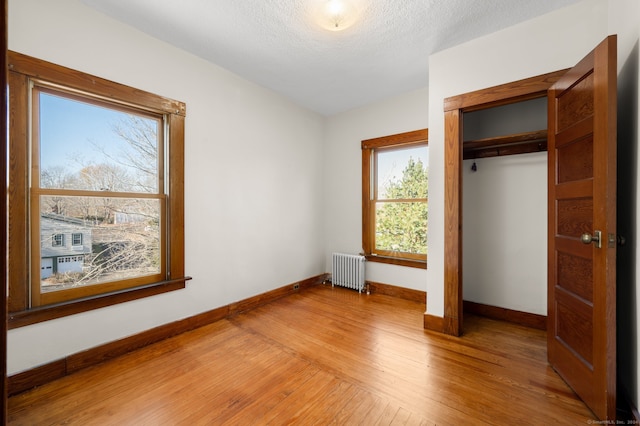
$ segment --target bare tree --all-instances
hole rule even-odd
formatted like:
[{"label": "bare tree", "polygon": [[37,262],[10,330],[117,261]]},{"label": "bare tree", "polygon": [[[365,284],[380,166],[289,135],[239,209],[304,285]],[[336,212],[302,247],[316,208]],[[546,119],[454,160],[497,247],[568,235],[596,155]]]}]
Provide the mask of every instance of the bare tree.
[{"label": "bare tree", "polygon": [[[41,171],[40,180],[40,188],[73,188],[76,177],[69,173],[67,171],[64,167],[58,166],[54,166]],[[68,197],[47,197],[45,203],[45,211],[57,214],[66,214],[69,203]]]},{"label": "bare tree", "polygon": [[104,150],[101,151],[118,164],[134,172],[130,183],[135,186],[137,191],[148,192],[156,192],[158,188],[159,159],[158,155],[159,131],[160,121],[132,114],[128,114],[121,120],[111,126],[116,135],[126,142],[126,149],[121,150],[117,157],[106,154]]}]

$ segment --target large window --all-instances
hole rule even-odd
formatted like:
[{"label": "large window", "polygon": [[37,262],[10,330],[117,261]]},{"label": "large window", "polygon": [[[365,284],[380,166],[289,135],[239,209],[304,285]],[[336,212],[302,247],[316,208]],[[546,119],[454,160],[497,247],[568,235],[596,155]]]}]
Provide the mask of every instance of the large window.
[{"label": "large window", "polygon": [[422,268],[426,268],[427,252],[428,180],[428,130],[422,130],[362,141],[363,205],[363,248],[368,260]]},{"label": "large window", "polygon": [[182,188],[185,104],[12,52],[9,56],[10,130],[10,209],[9,304],[17,325],[35,322],[184,287],[183,210]]}]

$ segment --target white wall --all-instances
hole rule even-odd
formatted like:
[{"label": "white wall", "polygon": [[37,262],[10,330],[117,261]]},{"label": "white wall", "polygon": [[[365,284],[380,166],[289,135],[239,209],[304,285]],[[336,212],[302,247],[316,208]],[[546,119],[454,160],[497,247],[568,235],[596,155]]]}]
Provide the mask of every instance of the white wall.
[{"label": "white wall", "polygon": [[13,330],[8,334],[8,373],[13,374],[56,359],[163,324],[193,315],[325,272],[325,261],[322,230],[323,218],[322,192],[324,175],[322,146],[325,119],[267,90],[246,81],[224,70],[104,16],[75,0],[9,0],[9,48],[13,50],[168,97],[186,102],[185,203],[186,273],[193,277],[186,289]]},{"label": "white wall", "polygon": [[[325,202],[323,212],[325,216],[325,266],[327,271],[331,271],[331,252],[342,252],[356,254],[362,252],[362,204],[361,141],[367,139],[416,130],[428,127],[428,92],[425,88],[327,118],[324,154],[325,162],[324,168],[325,178],[324,198]],[[426,271],[421,269],[369,262],[366,265],[366,280],[426,291]]]},{"label": "white wall", "polygon": [[471,171],[472,159],[463,162],[463,279],[464,299],[483,304],[542,315],[547,315],[547,157],[546,152],[502,157],[496,157],[475,160],[477,171]]},{"label": "white wall", "polygon": [[[430,259],[427,274],[427,313],[436,316],[444,316],[444,124],[443,102],[445,98],[569,67],[577,62],[607,35],[607,0],[585,0],[585,1],[435,54],[430,57],[429,106],[430,150],[430,184],[429,247]],[[502,287],[491,289],[482,296],[482,300],[500,301],[504,296]],[[477,253],[476,261],[482,265],[496,261],[490,257],[490,249]],[[475,195],[496,202],[495,187],[487,187],[484,194],[480,193]],[[517,262],[502,265],[505,276],[516,274]],[[473,211],[464,205],[463,216],[472,215]],[[463,235],[469,230],[463,228]],[[504,179],[511,178],[504,174]],[[467,283],[467,276],[462,280]]]},{"label": "white wall", "polygon": [[617,286],[618,296],[617,303],[618,321],[618,359],[619,377],[622,386],[628,393],[636,408],[640,407],[640,393],[638,387],[640,380],[638,343],[640,336],[638,325],[640,321],[640,296],[637,285],[640,281],[640,245],[638,241],[638,226],[640,207],[640,199],[638,192],[640,185],[640,175],[638,171],[640,160],[638,125],[640,121],[640,53],[640,3],[636,0],[609,0],[609,33],[618,34],[618,233],[627,237],[627,245],[618,248]]}]

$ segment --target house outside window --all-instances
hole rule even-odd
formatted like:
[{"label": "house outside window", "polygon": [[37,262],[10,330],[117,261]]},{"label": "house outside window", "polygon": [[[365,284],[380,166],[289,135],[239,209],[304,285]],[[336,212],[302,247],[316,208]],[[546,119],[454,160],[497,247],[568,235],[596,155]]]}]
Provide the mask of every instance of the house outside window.
[{"label": "house outside window", "polygon": [[[184,221],[183,167],[185,104],[13,52],[9,52],[9,106],[12,119],[10,123],[10,148],[18,166],[10,171],[9,179],[16,195],[11,200],[9,242],[16,251],[30,253],[30,258],[9,255],[9,309],[18,326],[181,288],[189,278],[184,276]],[[52,242],[45,247],[43,237],[48,233]],[[60,307],[70,303],[78,305],[73,310]],[[37,319],[29,313],[35,307],[39,308]]]},{"label": "house outside window", "polygon": [[415,131],[362,141],[362,165],[363,217],[362,223],[363,247],[365,255],[369,261],[397,264],[411,267],[426,268],[427,254],[428,182],[428,129]]}]

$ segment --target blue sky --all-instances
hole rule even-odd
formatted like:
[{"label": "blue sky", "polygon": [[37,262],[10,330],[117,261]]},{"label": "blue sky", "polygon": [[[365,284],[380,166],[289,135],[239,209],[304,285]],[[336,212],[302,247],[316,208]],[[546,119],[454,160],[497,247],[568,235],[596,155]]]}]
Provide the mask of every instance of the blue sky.
[{"label": "blue sky", "polygon": [[125,118],[126,114],[122,112],[41,92],[40,97],[40,127],[41,131],[40,150],[40,161],[42,169],[58,166],[64,167],[71,173],[79,171],[83,166],[92,163],[113,162],[98,151],[96,145],[104,148],[107,153],[117,157],[119,153],[128,148],[127,144],[114,133],[112,126]]},{"label": "blue sky", "polygon": [[403,171],[408,163],[410,157],[414,157],[414,160],[421,159],[423,164],[428,168],[428,148],[422,147],[409,148],[405,149],[386,151],[381,151],[378,155],[378,161],[379,191],[381,191],[383,185],[389,182],[401,180]]}]

